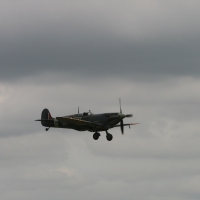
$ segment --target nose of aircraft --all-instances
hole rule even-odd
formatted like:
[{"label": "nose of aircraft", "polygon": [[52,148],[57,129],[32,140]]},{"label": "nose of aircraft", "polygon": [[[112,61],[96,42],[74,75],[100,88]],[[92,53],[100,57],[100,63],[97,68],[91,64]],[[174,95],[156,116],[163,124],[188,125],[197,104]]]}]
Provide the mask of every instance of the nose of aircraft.
[{"label": "nose of aircraft", "polygon": [[125,115],[122,113],[120,113],[118,114],[121,119],[125,118]]}]

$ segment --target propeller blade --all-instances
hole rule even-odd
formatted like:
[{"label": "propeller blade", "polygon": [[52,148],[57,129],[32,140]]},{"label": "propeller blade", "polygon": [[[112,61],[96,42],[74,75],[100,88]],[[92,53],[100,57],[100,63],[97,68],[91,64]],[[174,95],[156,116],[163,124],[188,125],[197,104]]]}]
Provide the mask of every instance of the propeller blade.
[{"label": "propeller blade", "polygon": [[132,114],[128,114],[124,116],[128,118],[130,117],[134,117],[133,116]]},{"label": "propeller blade", "polygon": [[122,113],[121,104],[121,99],[119,98],[120,109],[120,113]]},{"label": "propeller blade", "polygon": [[120,121],[121,130],[122,136],[124,133],[124,129],[123,120]]}]

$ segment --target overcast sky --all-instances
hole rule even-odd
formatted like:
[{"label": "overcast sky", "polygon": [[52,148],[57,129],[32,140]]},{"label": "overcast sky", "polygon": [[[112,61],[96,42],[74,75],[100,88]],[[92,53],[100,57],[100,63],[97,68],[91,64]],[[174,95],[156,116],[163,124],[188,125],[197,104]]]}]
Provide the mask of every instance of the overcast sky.
[{"label": "overcast sky", "polygon": [[[0,127],[0,199],[7,200],[67,200],[100,200],[104,199],[121,200],[135,199],[140,200],[183,200],[200,199],[200,133],[199,129],[200,115],[200,28],[199,24],[200,14],[200,0],[143,0],[121,1],[116,0],[102,1],[86,1],[76,0],[72,1],[52,0],[35,1],[11,0],[1,0],[0,5]],[[138,122],[142,124],[130,128],[125,127],[125,134],[121,135],[119,127],[108,131],[114,136],[111,142],[106,141],[106,135],[103,131],[99,140],[94,141],[91,132],[81,132],[65,129],[50,129],[47,133],[44,127],[34,120],[40,118],[42,109],[48,108],[54,117],[76,113],[79,105],[81,113],[90,109],[94,113],[119,112],[118,98],[121,97],[123,114],[133,113],[133,118],[124,119],[124,122]]]}]

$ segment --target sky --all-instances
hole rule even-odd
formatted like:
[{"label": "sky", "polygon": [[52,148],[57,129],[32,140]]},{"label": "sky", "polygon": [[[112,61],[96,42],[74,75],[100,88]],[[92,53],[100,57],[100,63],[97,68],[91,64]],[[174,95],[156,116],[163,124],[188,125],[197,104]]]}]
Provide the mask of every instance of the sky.
[{"label": "sky", "polygon": [[[145,200],[192,200],[200,199],[200,134],[199,130],[200,112],[200,28],[199,24],[200,12],[200,2],[196,0],[168,0],[140,0],[124,1],[114,0],[104,1],[78,0],[70,1],[56,0],[28,1],[20,0],[0,0],[0,7],[0,147],[0,198],[6,200],[52,200],[56,199],[61,200],[67,199],[74,200],[97,200],[106,199],[113,200],[130,199]],[[125,134],[121,135],[120,128],[108,130],[113,136],[112,142],[106,141],[106,133],[102,132],[99,140],[94,141],[91,132],[78,132],[74,130],[51,128],[47,133],[42,125],[34,120],[39,119],[44,108],[48,108],[54,117],[77,113],[79,108],[81,113],[90,110],[94,113],[119,112],[119,97],[122,102],[122,111],[126,114],[132,113],[134,117],[125,119],[123,123],[140,122],[139,126],[125,127]]]}]

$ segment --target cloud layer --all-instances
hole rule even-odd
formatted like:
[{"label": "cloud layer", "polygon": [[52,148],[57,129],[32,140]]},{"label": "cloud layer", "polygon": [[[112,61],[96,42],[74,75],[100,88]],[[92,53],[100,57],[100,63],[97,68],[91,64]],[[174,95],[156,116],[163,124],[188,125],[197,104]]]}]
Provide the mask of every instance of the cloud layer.
[{"label": "cloud layer", "polygon": [[194,76],[199,74],[199,34],[200,32],[198,24],[199,12],[198,7],[199,3],[196,0],[189,3],[181,1],[176,1],[169,3],[162,1],[136,1],[130,2],[110,1],[109,3],[103,2],[63,2],[45,1],[39,2],[9,1],[3,2],[1,8],[2,28],[0,54],[1,65],[2,67],[1,80],[20,78],[24,76],[28,76],[49,71],[78,74],[77,72],[87,77],[89,75],[96,76],[100,75],[103,76],[120,75],[124,77],[133,77],[146,74],[153,75],[189,75]]},{"label": "cloud layer", "polygon": [[[200,39],[199,18],[199,1],[146,1],[86,1],[53,1],[1,1],[0,6],[1,31],[0,40],[0,64],[1,68],[0,77],[0,168],[1,172],[0,177],[2,185],[0,192],[1,199],[9,200],[36,199],[42,200],[67,199],[91,199],[96,200],[105,199],[126,200],[134,198],[139,200],[148,199],[184,200],[199,199],[200,164],[199,129],[200,114],[199,44]],[[125,136],[121,135],[119,127],[108,131],[113,134],[113,142],[106,141],[106,134],[102,132],[98,141],[93,140],[91,132],[79,132],[72,130],[50,129],[47,133],[40,123],[33,121],[39,118],[43,108],[48,108],[54,117],[76,113],[79,105],[81,113],[90,109],[94,113],[119,112],[119,96],[122,100],[122,109],[125,114],[133,113],[133,117],[124,121],[129,122],[140,122],[140,125],[125,129]]]}]

